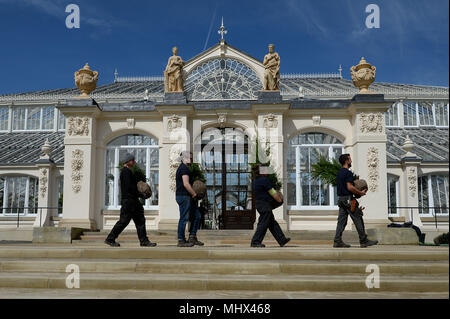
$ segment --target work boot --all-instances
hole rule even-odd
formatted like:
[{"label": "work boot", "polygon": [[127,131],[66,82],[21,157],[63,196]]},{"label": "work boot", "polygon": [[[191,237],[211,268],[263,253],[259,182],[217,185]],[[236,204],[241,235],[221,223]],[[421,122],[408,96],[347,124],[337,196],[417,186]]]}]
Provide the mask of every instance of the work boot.
[{"label": "work boot", "polygon": [[352,246],[345,243],[342,241],[340,242],[334,242],[334,243],[333,247],[336,248],[348,248]]},{"label": "work boot", "polygon": [[260,243],[251,243],[251,247],[262,248],[266,247],[264,244]]},{"label": "work boot", "polygon": [[279,245],[282,247],[283,247],[292,239],[290,238],[285,238],[285,239],[282,244]]},{"label": "work boot", "polygon": [[143,247],[154,247],[158,244],[152,242],[148,240],[146,241],[141,243],[140,246]]},{"label": "work boot", "polygon": [[112,241],[107,239],[103,242],[106,244],[107,244],[112,247],[120,247],[120,244],[116,242],[113,239]]},{"label": "work boot", "polygon": [[202,242],[198,241],[197,237],[194,235],[190,235],[189,238],[189,243],[193,243],[195,245],[202,246],[205,244]]},{"label": "work boot", "polygon": [[188,242],[184,239],[180,240],[178,240],[178,244],[177,247],[193,247],[194,245],[194,243],[192,242]]},{"label": "work boot", "polygon": [[367,248],[365,247],[372,246],[378,244],[378,241],[376,240],[370,240],[368,239],[364,242],[360,243],[360,247],[363,248]]}]

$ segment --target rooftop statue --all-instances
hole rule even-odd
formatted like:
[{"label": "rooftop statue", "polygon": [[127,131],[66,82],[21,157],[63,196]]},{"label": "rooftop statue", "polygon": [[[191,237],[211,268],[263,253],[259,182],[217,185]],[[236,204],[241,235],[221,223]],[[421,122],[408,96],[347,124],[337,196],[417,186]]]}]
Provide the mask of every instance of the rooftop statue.
[{"label": "rooftop statue", "polygon": [[279,73],[280,67],[280,57],[278,53],[274,52],[274,45],[270,43],[269,48],[269,53],[265,55],[263,63],[265,67],[264,76],[264,90],[275,91],[279,91],[280,71]]},{"label": "rooftop statue", "polygon": [[80,97],[85,98],[89,97],[89,94],[95,90],[98,79],[98,75],[99,75],[97,71],[92,71],[87,62],[86,65],[81,69],[74,74],[75,76],[75,83],[77,87],[82,93]]},{"label": "rooftop statue", "polygon": [[164,72],[165,92],[183,92],[183,74],[182,69],[185,64],[181,57],[177,56],[178,52],[178,48],[176,47],[172,48],[173,55],[169,59],[166,68]]}]

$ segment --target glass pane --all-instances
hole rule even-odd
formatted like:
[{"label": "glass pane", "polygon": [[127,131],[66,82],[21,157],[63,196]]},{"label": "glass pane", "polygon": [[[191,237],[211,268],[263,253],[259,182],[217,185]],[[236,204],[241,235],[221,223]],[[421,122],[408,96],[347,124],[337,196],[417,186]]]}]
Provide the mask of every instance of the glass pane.
[{"label": "glass pane", "polygon": [[416,108],[416,102],[403,102],[404,124],[406,126],[415,126],[417,125]]},{"label": "glass pane", "polygon": [[29,186],[28,208],[29,208],[27,213],[30,214],[37,214],[38,206],[38,190],[39,192],[38,185],[38,180],[39,179],[30,177]]},{"label": "glass pane", "polygon": [[386,126],[397,126],[399,125],[398,120],[398,106],[395,102],[385,114],[385,122]]},{"label": "glass pane", "polygon": [[438,102],[435,104],[436,124],[438,126],[448,126],[448,120],[449,116],[448,111],[448,104],[445,102]]},{"label": "glass pane", "polygon": [[8,124],[9,112],[9,108],[7,107],[0,107],[0,130],[8,130]]},{"label": "glass pane", "polygon": [[114,162],[115,150],[113,149],[107,149],[106,154],[106,158],[105,179],[105,206],[113,206],[114,204],[114,170],[115,172]]},{"label": "glass pane", "polygon": [[58,113],[59,114],[58,121],[58,129],[65,129],[65,125],[66,125],[65,121],[65,117],[60,110]]},{"label": "glass pane", "polygon": [[27,126],[27,130],[38,130],[40,129],[41,109],[40,107],[30,107],[29,109],[28,107]]},{"label": "glass pane", "polygon": [[418,105],[418,109],[420,125],[430,126],[434,124],[433,116],[432,105],[434,105],[430,102],[419,102]]},{"label": "glass pane", "polygon": [[7,213],[14,214],[23,214],[24,212],[26,192],[26,185],[27,177],[7,177],[7,193],[8,209]]},{"label": "glass pane", "polygon": [[0,214],[3,214],[4,212],[3,208],[4,206],[4,200],[5,182],[5,177],[0,177]]},{"label": "glass pane", "polygon": [[419,192],[419,208],[420,206],[419,213],[422,214],[428,214],[429,212],[429,208],[428,210],[429,205],[428,194],[428,177],[426,176],[421,176],[418,178]]},{"label": "glass pane", "polygon": [[12,129],[15,130],[24,130],[25,128],[25,108],[21,107],[15,107],[13,110],[13,118]]},{"label": "glass pane", "polygon": [[297,185],[296,176],[296,148],[291,146],[288,146],[286,168],[288,180],[287,181],[287,191],[288,205],[296,205],[296,183]]},{"label": "glass pane", "polygon": [[48,107],[46,107],[42,108],[43,117],[42,128],[43,129],[47,130],[48,129],[53,129],[54,127],[54,114],[55,108],[52,106]]},{"label": "glass pane", "polygon": [[62,215],[63,211],[63,203],[64,185],[64,176],[57,178],[57,195],[58,195],[57,199],[58,215]]}]

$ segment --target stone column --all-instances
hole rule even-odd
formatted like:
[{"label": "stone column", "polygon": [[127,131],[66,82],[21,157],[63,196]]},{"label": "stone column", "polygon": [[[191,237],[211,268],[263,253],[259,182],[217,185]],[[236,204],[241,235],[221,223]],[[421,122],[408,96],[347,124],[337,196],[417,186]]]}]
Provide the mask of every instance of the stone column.
[{"label": "stone column", "polygon": [[39,171],[39,178],[38,205],[38,209],[35,221],[33,227],[38,227],[53,226],[50,216],[57,216],[57,211],[48,208],[52,206],[52,199],[53,201],[51,190],[53,186],[50,182],[54,180],[53,177],[53,173],[54,163],[50,156],[51,150],[51,146],[49,143],[48,138],[45,143],[41,148],[44,155],[42,155],[36,165]]},{"label": "stone column", "polygon": [[63,218],[58,227],[77,227],[87,229],[96,229],[95,214],[95,200],[102,197],[102,191],[95,188],[95,180],[96,154],[95,150],[96,130],[96,118],[100,115],[101,111],[95,101],[89,98],[77,98],[79,99],[68,100],[67,105],[58,107],[64,115],[66,119],[66,135],[64,141],[65,146],[64,179],[64,191]]},{"label": "stone column", "polygon": [[175,198],[175,174],[180,163],[177,159],[183,150],[192,150],[190,143],[190,135],[188,129],[188,114],[192,112],[192,105],[175,105],[164,104],[156,106],[157,110],[163,115],[163,127],[164,131],[162,139],[160,141],[160,158],[159,162],[160,182],[159,203],[160,217],[158,229],[177,230],[179,219],[179,208]]},{"label": "stone column", "polygon": [[402,206],[407,207],[414,207],[412,210],[410,209],[405,210],[401,208],[400,215],[405,217],[405,221],[407,222],[411,221],[415,225],[419,227],[423,226],[419,214],[419,210],[415,207],[419,207],[418,192],[418,168],[422,160],[415,154],[410,151],[414,148],[414,144],[407,135],[403,148],[407,153],[403,156],[401,160],[403,172],[400,182],[400,189],[402,201],[403,202]]},{"label": "stone column", "polygon": [[[257,124],[260,146],[266,146],[266,142],[269,141],[270,149],[270,153],[269,158],[271,166],[278,177],[278,179],[282,184],[281,192],[285,194],[286,183],[284,183],[285,178],[284,171],[284,150],[283,145],[284,141],[283,128],[283,115],[289,108],[289,104],[282,104],[281,99],[276,102],[279,95],[279,91],[269,93],[274,93],[266,97],[267,92],[260,94],[259,99],[260,104],[252,105],[252,109],[257,113]],[[286,203],[288,201],[285,199],[285,204],[281,206],[273,211],[275,218],[283,230],[288,230]],[[263,163],[263,158],[259,160]]]},{"label": "stone column", "polygon": [[386,136],[384,114],[390,106],[390,102],[385,101],[383,94],[358,94],[353,98],[348,110],[352,116],[353,130],[353,139],[351,145],[352,153],[353,171],[363,179],[367,181],[369,189],[366,196],[362,197],[360,200],[361,205],[365,207],[364,214],[364,220],[366,228],[384,227],[389,223],[388,214],[387,174],[386,151]]}]

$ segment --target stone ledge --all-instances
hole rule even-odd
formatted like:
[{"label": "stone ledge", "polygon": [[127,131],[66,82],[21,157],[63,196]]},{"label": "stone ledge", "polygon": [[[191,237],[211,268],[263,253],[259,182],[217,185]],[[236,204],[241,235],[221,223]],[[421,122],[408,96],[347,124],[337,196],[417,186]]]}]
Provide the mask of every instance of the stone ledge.
[{"label": "stone ledge", "polygon": [[418,237],[414,229],[410,228],[383,228],[372,228],[366,230],[369,239],[374,240],[378,240],[380,245],[418,245],[419,241]]},{"label": "stone ledge", "polygon": [[33,236],[32,243],[71,243],[75,239],[80,239],[81,234],[89,229],[87,229],[72,227],[68,228],[64,227],[34,227],[33,230]]}]

